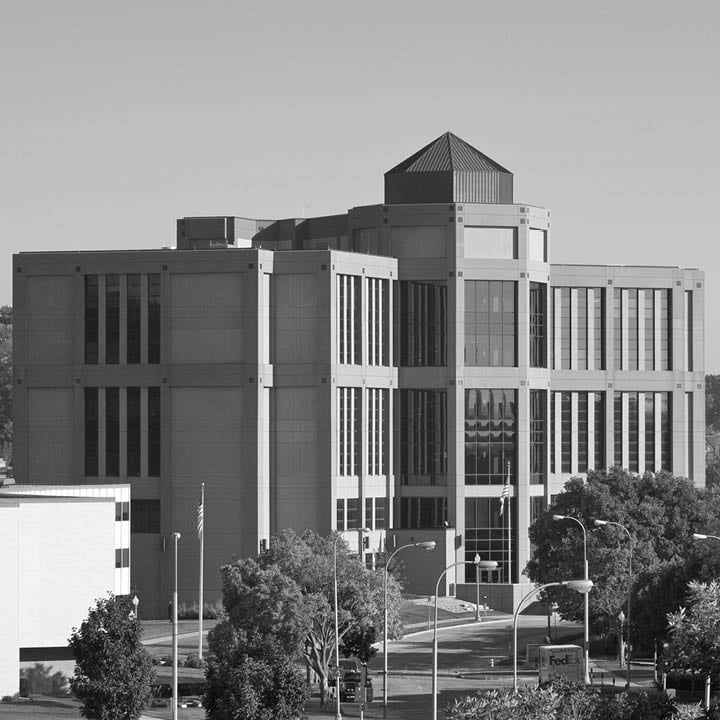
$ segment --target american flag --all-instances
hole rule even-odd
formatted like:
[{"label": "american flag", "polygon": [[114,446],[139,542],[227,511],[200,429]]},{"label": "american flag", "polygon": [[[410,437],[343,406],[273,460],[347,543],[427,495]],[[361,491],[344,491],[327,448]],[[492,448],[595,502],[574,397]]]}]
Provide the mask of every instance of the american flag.
[{"label": "american flag", "polygon": [[503,488],[500,497],[500,516],[502,516],[504,511],[505,503],[506,499],[510,497],[510,484],[508,483],[503,486]]},{"label": "american flag", "polygon": [[198,538],[199,540],[203,537],[204,521],[204,504],[203,499],[201,494],[201,499],[197,507],[197,530]]}]

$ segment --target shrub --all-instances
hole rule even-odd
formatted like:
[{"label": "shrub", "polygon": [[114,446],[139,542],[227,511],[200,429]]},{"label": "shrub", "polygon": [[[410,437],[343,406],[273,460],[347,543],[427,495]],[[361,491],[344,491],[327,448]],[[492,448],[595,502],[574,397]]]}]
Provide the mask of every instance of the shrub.
[{"label": "shrub", "polygon": [[197,653],[190,653],[187,657],[184,663],[184,667],[189,668],[204,668],[208,665],[204,658],[200,658]]}]

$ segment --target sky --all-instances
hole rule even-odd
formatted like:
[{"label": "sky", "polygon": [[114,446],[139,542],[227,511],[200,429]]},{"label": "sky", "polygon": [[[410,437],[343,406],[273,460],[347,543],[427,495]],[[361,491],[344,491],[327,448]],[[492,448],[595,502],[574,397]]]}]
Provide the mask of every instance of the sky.
[{"label": "sky", "polygon": [[665,265],[701,268],[706,274],[706,372],[720,373],[720,251],[713,214],[720,198],[720,42],[720,4],[715,0],[602,0],[443,0],[265,0],[261,1],[181,0],[0,0],[0,304],[12,304],[11,255],[20,251],[154,248],[174,244],[176,218],[204,214],[270,218],[337,213],[383,200],[383,173],[449,129],[515,174],[515,201],[545,207],[552,211],[551,261],[561,263]]}]

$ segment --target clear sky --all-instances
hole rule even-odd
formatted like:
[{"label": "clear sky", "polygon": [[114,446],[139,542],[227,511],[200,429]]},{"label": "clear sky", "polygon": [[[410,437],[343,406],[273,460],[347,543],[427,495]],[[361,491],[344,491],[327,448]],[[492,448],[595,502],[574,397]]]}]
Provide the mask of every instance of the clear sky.
[{"label": "clear sky", "polygon": [[345,212],[351,206],[383,202],[383,172],[449,129],[515,173],[515,201],[544,206],[553,211],[552,262],[678,265],[706,270],[706,370],[720,373],[720,329],[716,326],[720,299],[720,255],[715,216],[720,197],[720,2],[716,0],[563,0],[414,0],[305,0],[202,0],[122,0],[0,0],[0,304],[11,304],[11,254],[23,250],[117,249],[174,245],[176,217],[211,214],[272,218]]}]

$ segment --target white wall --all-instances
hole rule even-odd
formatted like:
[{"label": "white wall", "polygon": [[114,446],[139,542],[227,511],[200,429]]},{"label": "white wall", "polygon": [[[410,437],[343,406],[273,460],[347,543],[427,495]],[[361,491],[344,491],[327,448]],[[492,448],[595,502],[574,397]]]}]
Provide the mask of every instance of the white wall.
[{"label": "white wall", "polygon": [[0,565],[2,577],[0,596],[0,696],[17,694],[19,687],[19,675],[18,671],[19,649],[18,615],[19,603],[18,568],[19,526],[20,511],[18,504],[6,500],[0,502]]}]

